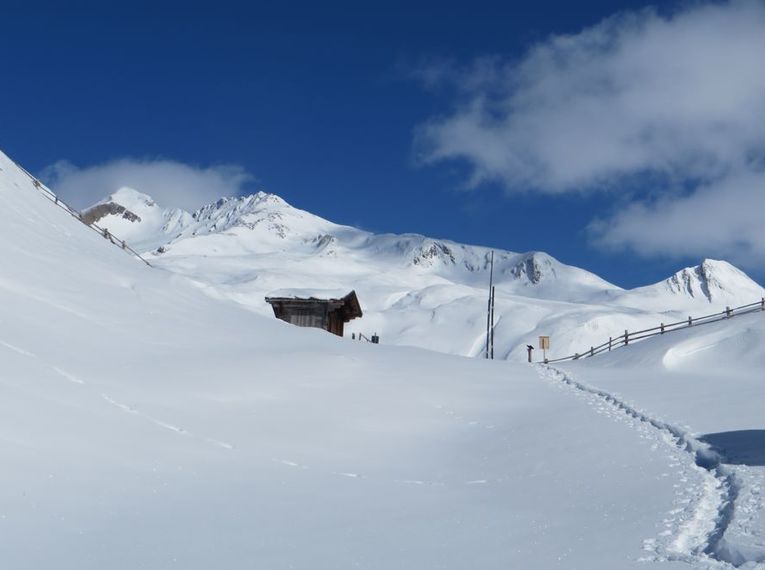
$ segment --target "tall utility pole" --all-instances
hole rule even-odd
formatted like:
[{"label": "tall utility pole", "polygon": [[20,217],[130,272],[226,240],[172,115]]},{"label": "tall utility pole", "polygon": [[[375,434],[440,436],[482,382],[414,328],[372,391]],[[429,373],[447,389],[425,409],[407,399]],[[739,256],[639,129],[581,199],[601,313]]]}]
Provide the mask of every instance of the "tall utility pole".
[{"label": "tall utility pole", "polygon": [[490,271],[489,294],[487,312],[486,340],[485,353],[485,358],[490,359],[491,338],[493,323],[493,276],[494,252],[492,249],[491,254]]},{"label": "tall utility pole", "polygon": [[491,318],[490,353],[490,358],[494,360],[494,331],[495,325],[494,318],[495,296],[495,288],[492,284],[491,291]]}]

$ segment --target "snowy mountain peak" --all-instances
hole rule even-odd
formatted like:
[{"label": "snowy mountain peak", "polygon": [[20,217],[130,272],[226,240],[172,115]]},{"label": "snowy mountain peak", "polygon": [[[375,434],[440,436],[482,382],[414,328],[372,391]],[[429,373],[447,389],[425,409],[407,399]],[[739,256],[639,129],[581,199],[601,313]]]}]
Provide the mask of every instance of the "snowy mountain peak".
[{"label": "snowy mountain peak", "polygon": [[86,223],[98,223],[109,215],[132,223],[140,223],[147,214],[150,210],[159,208],[151,197],[131,188],[123,187],[85,211],[82,216]]},{"label": "snowy mountain peak", "polygon": [[93,206],[82,212],[83,220],[89,223],[95,223],[110,230],[114,234],[128,241],[135,247],[142,250],[155,248],[177,235],[192,221],[191,214],[181,209],[162,209],[150,196],[131,188],[123,187]]},{"label": "snowy mountain peak", "polygon": [[130,187],[122,187],[112,194],[105,200],[102,202],[111,202],[120,204],[128,208],[138,205],[140,207],[144,206],[149,207],[155,207],[157,206],[154,200],[148,195]]},{"label": "snowy mountain peak", "polygon": [[705,259],[699,265],[685,268],[665,280],[655,284],[625,292],[619,300],[620,304],[637,308],[667,311],[672,308],[677,309],[684,306],[688,311],[699,303],[711,305],[718,311],[726,306],[738,306],[765,297],[765,290],[742,271],[725,261]]},{"label": "snowy mountain peak", "polygon": [[432,267],[438,265],[443,265],[448,266],[456,264],[456,260],[453,252],[447,244],[436,240],[426,239],[420,246],[415,249],[412,261],[413,265],[425,267]]},{"label": "snowy mountain peak", "polygon": [[532,284],[536,285],[544,279],[548,277],[556,278],[556,272],[555,265],[559,263],[550,256],[541,252],[530,252],[523,255],[511,269],[511,274],[517,279],[525,280]]},{"label": "snowy mountain peak", "polygon": [[736,293],[740,294],[742,289],[752,289],[753,296],[761,291],[761,288],[744,273],[732,265],[724,261],[705,259],[701,264],[680,270],[664,282],[667,288],[673,293],[694,298],[706,298],[709,302],[716,301],[720,297]]},{"label": "snowy mountain peak", "polygon": [[244,217],[266,213],[275,213],[280,210],[293,208],[277,195],[261,192],[250,195],[239,197],[223,197],[218,200],[199,209],[191,216],[198,222],[211,222],[210,229],[224,229],[246,222]]},{"label": "snowy mountain peak", "polygon": [[254,194],[240,197],[223,197],[218,200],[199,209],[193,215],[194,219],[199,220],[212,219],[216,217],[220,217],[221,212],[226,217],[233,218],[270,209],[291,208],[289,204],[277,195],[260,191]]},{"label": "snowy mountain peak", "polygon": [[283,240],[291,237],[304,241],[326,234],[334,225],[312,214],[293,207],[277,195],[264,192],[259,192],[251,195],[232,198],[223,198],[196,211],[192,216],[194,221],[193,230],[184,234],[186,236],[200,236],[219,233],[238,228],[249,230],[253,239],[269,241],[274,239]]}]

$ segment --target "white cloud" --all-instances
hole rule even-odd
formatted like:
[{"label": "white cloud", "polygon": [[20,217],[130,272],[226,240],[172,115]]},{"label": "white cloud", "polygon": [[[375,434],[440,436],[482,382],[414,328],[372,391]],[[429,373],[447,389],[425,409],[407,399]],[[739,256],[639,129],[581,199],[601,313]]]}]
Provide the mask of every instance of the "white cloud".
[{"label": "white cloud", "polygon": [[632,203],[608,220],[593,222],[590,227],[591,234],[598,245],[606,249],[616,250],[629,248],[644,256],[668,256],[725,257],[743,266],[760,269],[765,261],[765,225],[762,213],[765,209],[765,171],[743,170],[703,186],[687,196],[665,196],[649,203]]},{"label": "white cloud", "polygon": [[492,179],[502,181],[512,190],[528,188],[546,192],[560,192],[610,186],[614,178],[646,171],[683,176],[712,176],[745,159],[751,151],[761,152],[765,146],[765,75],[761,61],[765,50],[765,4],[746,1],[699,7],[664,18],[650,10],[616,16],[576,35],[553,37],[531,49],[521,61],[510,63],[482,60],[453,78],[463,86],[463,98],[453,114],[433,119],[419,128],[417,135],[423,160],[466,159],[473,169],[473,184]]},{"label": "white cloud", "polygon": [[[458,159],[470,166],[469,186],[499,181],[510,191],[532,191],[547,193],[607,191],[628,195],[650,195],[650,199],[594,226],[600,243],[620,244],[649,255],[663,250],[682,254],[733,254],[765,248],[765,233],[750,225],[747,207],[728,207],[732,200],[762,203],[764,175],[757,163],[765,156],[765,1],[741,0],[732,2],[697,4],[667,16],[650,9],[617,15],[577,34],[551,37],[530,49],[519,61],[509,62],[488,58],[450,75],[458,94],[454,111],[418,127],[415,144],[424,163]],[[698,231],[702,222],[692,220],[703,212],[715,212],[713,230]],[[442,68],[427,79],[444,79]],[[674,192],[691,186],[691,195]]]},{"label": "white cloud", "polygon": [[85,208],[123,187],[129,187],[149,195],[163,207],[179,207],[189,210],[194,210],[223,196],[234,196],[242,193],[246,185],[255,179],[241,167],[234,165],[222,165],[203,168],[165,159],[143,160],[124,158],[99,165],[81,168],[66,161],[59,161],[45,168],[40,177],[65,200],[77,208]]}]

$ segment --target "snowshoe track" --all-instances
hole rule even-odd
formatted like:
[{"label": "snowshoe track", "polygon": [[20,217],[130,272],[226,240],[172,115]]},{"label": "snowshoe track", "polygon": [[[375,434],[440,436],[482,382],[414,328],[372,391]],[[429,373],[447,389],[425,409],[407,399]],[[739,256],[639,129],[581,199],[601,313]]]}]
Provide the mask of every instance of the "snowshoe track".
[{"label": "snowshoe track", "polygon": [[753,552],[749,549],[740,550],[726,541],[725,534],[733,519],[736,501],[741,491],[734,472],[723,464],[723,458],[707,444],[698,440],[685,430],[652,417],[611,393],[582,383],[572,378],[570,374],[548,365],[539,365],[538,371],[542,377],[577,391],[589,398],[604,403],[617,412],[656,432],[657,438],[688,456],[692,461],[691,465],[701,477],[701,484],[694,494],[695,501],[686,497],[681,503],[692,503],[692,511],[684,521],[673,529],[671,540],[646,540],[645,549],[653,551],[660,560],[685,562],[701,568],[736,568],[744,566],[748,568],[765,568],[758,563],[765,562],[765,552]]}]

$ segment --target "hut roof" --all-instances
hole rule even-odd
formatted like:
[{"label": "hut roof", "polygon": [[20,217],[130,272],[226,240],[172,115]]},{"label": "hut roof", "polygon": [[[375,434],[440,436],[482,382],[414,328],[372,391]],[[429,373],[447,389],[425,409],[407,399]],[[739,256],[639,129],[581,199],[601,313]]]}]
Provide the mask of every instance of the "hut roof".
[{"label": "hut roof", "polygon": [[293,299],[298,299],[335,300],[342,299],[350,294],[348,289],[330,288],[283,288],[269,292],[266,298],[280,299],[278,298]]},{"label": "hut roof", "polygon": [[344,321],[347,322],[355,318],[362,317],[363,315],[358,298],[354,290],[347,293],[343,290],[315,289],[281,289],[274,292],[265,299],[273,308],[275,314],[278,318],[286,306],[298,306],[302,304],[325,303],[329,305],[330,310],[339,311]]}]

